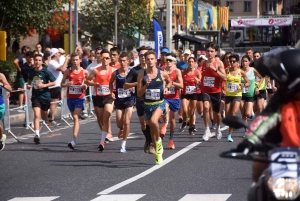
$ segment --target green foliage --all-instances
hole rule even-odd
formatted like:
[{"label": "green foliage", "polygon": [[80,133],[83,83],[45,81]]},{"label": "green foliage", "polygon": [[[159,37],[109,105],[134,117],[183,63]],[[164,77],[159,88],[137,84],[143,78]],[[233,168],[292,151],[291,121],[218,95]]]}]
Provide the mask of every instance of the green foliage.
[{"label": "green foliage", "polygon": [[[83,18],[82,19],[86,26],[81,28],[88,31],[93,34],[96,39],[102,42],[112,41],[114,33],[114,7],[113,0],[86,0],[86,5],[82,9]],[[134,35],[139,32],[142,34],[148,34],[148,33],[152,26],[150,16],[149,9],[147,6],[149,0],[119,0],[118,7],[117,5],[118,10],[117,14],[118,18],[118,36],[124,35],[127,39],[132,40],[134,39]]]},{"label": "green foliage", "polygon": [[6,32],[14,37],[30,35],[30,31],[35,30],[39,33],[43,33],[46,27],[50,26],[57,23],[57,21],[53,20],[53,13],[58,11],[63,8],[63,3],[69,2],[66,0],[37,0],[39,1],[33,0],[0,0],[0,30],[8,31]]},{"label": "green foliage", "polygon": [[6,75],[6,76],[8,80],[8,77],[9,73],[16,72],[16,68],[13,63],[13,62],[16,57],[16,55],[11,53],[8,53],[7,56],[6,61],[0,61],[0,73],[2,73]]}]

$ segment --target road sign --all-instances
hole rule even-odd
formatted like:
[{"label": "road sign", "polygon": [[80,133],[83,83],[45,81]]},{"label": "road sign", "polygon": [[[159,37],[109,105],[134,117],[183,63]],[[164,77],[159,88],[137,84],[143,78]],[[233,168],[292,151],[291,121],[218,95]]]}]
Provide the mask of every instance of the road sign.
[{"label": "road sign", "polygon": [[140,41],[140,46],[149,46],[153,49],[155,49],[155,41]]}]

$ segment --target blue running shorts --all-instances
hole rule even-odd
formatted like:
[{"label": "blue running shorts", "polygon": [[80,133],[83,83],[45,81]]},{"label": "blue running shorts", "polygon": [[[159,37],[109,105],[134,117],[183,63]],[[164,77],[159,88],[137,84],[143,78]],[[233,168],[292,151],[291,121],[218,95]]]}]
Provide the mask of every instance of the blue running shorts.
[{"label": "blue running shorts", "polygon": [[67,104],[70,111],[70,112],[74,112],[75,108],[78,108],[83,109],[84,107],[84,100],[86,99],[82,98],[68,98],[67,100]]},{"label": "blue running shorts", "polygon": [[171,111],[172,110],[173,112],[177,112],[180,108],[181,104],[181,100],[179,98],[177,99],[165,99],[166,104],[168,104]]},{"label": "blue running shorts", "polygon": [[160,108],[163,112],[164,115],[165,111],[165,101],[164,101],[161,103],[152,105],[148,105],[144,104],[144,114],[145,120],[150,120],[152,116],[152,113],[158,108]]}]

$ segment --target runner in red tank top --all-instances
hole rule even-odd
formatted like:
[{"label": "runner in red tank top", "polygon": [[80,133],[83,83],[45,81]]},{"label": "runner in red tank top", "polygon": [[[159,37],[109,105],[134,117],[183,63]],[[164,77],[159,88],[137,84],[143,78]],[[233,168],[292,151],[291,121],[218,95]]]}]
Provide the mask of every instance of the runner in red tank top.
[{"label": "runner in red tank top", "polygon": [[104,151],[104,143],[108,133],[109,132],[110,118],[113,108],[114,99],[112,97],[112,92],[109,88],[109,84],[111,76],[115,69],[110,66],[110,55],[109,51],[105,49],[101,51],[102,61],[102,67],[93,70],[88,77],[87,82],[91,86],[95,87],[96,96],[93,97],[93,102],[97,118],[98,124],[102,132],[101,141],[99,147],[99,151]]},{"label": "runner in red tank top", "polygon": [[202,70],[202,74],[201,87],[204,107],[203,116],[205,131],[203,136],[203,140],[206,141],[211,137],[212,137],[216,134],[210,132],[209,125],[209,116],[210,102],[212,105],[213,114],[213,118],[217,126],[216,131],[218,136],[222,135],[220,128],[221,114],[220,116],[221,96],[221,84],[222,80],[226,80],[226,76],[223,63],[218,59],[216,57],[215,59],[219,46],[211,42],[206,45],[206,55],[208,59],[207,61],[203,62]]},{"label": "runner in red tank top", "polygon": [[[88,72],[81,67],[80,66],[80,59],[78,54],[74,52],[71,56],[71,58],[73,65],[71,69],[67,69],[64,73],[64,76],[61,83],[61,87],[67,87],[67,101],[68,107],[70,111],[74,122],[73,131],[73,137],[72,141],[68,144],[68,147],[74,150],[76,144],[76,140],[78,135],[80,125],[79,122],[79,116],[81,112],[84,107],[84,100],[85,93],[83,92],[87,89],[87,85],[85,83],[87,75],[88,77]],[[70,79],[68,83],[65,83],[66,79]]]},{"label": "runner in red tank top", "polygon": [[166,104],[166,113],[163,119],[164,121],[162,125],[160,130],[160,134],[161,138],[163,138],[166,132],[167,125],[170,120],[170,135],[168,144],[168,148],[171,149],[175,149],[175,146],[173,140],[173,135],[175,131],[176,125],[175,119],[176,113],[179,110],[181,103],[179,96],[179,89],[182,89],[183,85],[182,75],[180,70],[176,68],[176,55],[173,53],[169,53],[166,58],[167,64],[165,71],[168,75],[171,81],[172,81],[172,85],[169,89],[168,94],[164,95],[165,100]]},{"label": "runner in red tank top", "polygon": [[195,70],[196,65],[196,61],[194,57],[190,57],[188,60],[188,68],[184,70],[183,71],[183,88],[181,96],[182,102],[181,106],[183,113],[183,122],[180,130],[181,130],[182,133],[187,124],[186,119],[187,121],[187,117],[190,117],[189,132],[190,135],[194,135],[195,125],[193,124],[195,116],[195,111],[197,100],[197,92],[196,88],[198,83],[199,85],[201,78],[201,74],[196,68]]}]

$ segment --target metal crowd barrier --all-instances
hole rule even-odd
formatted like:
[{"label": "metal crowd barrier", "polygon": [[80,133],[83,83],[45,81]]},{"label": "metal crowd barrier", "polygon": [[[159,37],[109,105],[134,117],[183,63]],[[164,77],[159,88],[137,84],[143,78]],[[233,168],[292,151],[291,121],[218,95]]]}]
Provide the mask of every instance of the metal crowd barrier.
[{"label": "metal crowd barrier", "polygon": [[[10,111],[16,110],[19,109],[23,109],[25,112],[25,127],[19,134],[19,135],[23,133],[25,129],[29,129],[34,133],[35,133],[34,126],[33,128],[34,122],[34,115],[31,102],[32,90],[33,89],[27,90],[27,83],[25,83],[24,88],[25,89],[15,90],[17,91],[7,92],[6,90],[2,90],[2,93],[3,99],[5,103],[5,107],[6,107],[4,116],[2,120],[3,125],[3,129],[8,133],[6,134],[11,134],[19,143],[20,141],[16,135],[11,131],[10,116]],[[61,100],[53,102],[50,103],[53,104],[61,103],[60,121],[64,121],[70,128],[71,126],[67,120],[68,118],[73,119],[67,105],[67,88],[62,88],[61,91]],[[10,101],[9,99],[10,93],[17,92],[22,92],[20,91],[25,92],[25,103],[23,107],[22,108],[18,106],[19,107],[11,108],[9,106]],[[94,89],[92,86],[88,87],[89,93],[90,94],[84,97],[86,98],[90,97],[88,105],[89,109],[89,113],[93,115],[96,119],[96,116],[94,112],[93,113],[94,107],[92,97]],[[43,124],[51,133],[52,131],[48,126],[44,120],[40,119],[40,124],[41,124],[40,128],[41,130]],[[54,87],[48,87],[51,88],[56,88]]]}]

